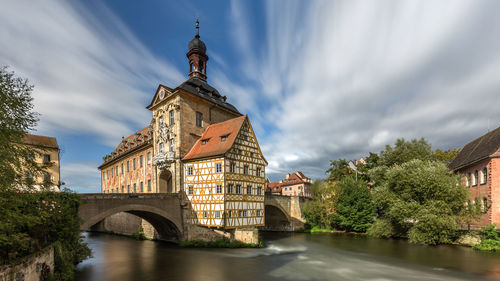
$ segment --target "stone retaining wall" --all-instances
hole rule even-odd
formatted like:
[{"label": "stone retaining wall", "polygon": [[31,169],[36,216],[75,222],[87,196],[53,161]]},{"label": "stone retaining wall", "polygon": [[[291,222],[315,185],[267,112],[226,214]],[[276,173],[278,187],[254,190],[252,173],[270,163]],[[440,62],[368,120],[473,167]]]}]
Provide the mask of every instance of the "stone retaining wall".
[{"label": "stone retaining wall", "polygon": [[54,269],[54,248],[50,246],[39,252],[31,255],[25,258],[17,264],[13,265],[8,265],[0,266],[0,281],[39,281],[42,275],[48,276],[49,274],[53,273]]}]

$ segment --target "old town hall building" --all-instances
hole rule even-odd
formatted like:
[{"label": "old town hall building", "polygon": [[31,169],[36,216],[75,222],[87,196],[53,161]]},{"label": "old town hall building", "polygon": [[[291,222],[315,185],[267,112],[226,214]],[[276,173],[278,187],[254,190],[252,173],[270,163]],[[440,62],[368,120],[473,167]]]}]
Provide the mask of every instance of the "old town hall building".
[{"label": "old town hall building", "polygon": [[248,118],[243,115],[214,88],[207,83],[207,64],[208,58],[204,42],[200,40],[198,22],[195,37],[188,43],[189,79],[175,88],[159,85],[151,102],[147,107],[152,113],[151,123],[146,127],[123,139],[112,153],[103,157],[104,162],[99,166],[101,173],[101,193],[185,193],[193,210],[191,219],[194,224],[209,226],[230,228],[263,225],[265,169],[267,163],[262,154]]}]

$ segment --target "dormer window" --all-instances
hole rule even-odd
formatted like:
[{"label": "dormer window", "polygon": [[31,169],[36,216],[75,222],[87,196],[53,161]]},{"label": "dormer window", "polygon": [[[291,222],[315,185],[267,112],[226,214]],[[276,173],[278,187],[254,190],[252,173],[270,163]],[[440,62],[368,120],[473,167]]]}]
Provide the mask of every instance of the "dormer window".
[{"label": "dormer window", "polygon": [[227,140],[228,135],[225,135],[221,136],[221,142],[223,142]]}]

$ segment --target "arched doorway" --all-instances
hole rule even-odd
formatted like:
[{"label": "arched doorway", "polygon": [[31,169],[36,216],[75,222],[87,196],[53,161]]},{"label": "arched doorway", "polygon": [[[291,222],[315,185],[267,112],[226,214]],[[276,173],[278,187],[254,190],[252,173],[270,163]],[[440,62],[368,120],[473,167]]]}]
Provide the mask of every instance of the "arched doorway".
[{"label": "arched doorway", "polygon": [[173,191],[172,177],[172,173],[168,170],[164,170],[160,173],[159,182],[159,193],[172,193]]}]

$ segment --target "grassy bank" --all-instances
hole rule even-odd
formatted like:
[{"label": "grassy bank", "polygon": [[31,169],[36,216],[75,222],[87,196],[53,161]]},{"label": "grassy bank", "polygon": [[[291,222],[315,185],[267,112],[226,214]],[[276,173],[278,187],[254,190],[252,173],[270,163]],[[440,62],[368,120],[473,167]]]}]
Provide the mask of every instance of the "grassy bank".
[{"label": "grassy bank", "polygon": [[262,239],[258,244],[250,243],[246,243],[238,241],[232,241],[228,239],[220,239],[213,241],[191,240],[190,241],[184,240],[185,241],[180,241],[179,245],[182,247],[193,248],[260,248],[264,247]]}]

